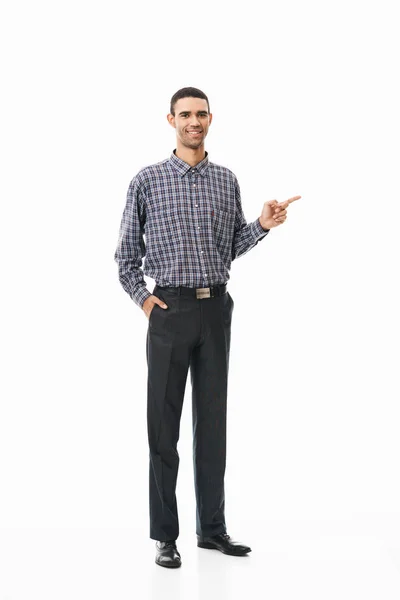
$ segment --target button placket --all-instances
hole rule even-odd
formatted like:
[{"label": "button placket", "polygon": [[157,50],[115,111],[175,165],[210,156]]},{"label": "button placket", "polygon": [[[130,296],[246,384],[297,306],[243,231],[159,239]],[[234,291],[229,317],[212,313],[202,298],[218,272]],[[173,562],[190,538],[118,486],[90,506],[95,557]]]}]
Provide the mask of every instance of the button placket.
[{"label": "button placket", "polygon": [[[191,169],[191,174],[193,178],[191,182],[191,186],[192,192],[194,195],[194,206],[195,208],[199,208],[199,204],[198,199],[196,199],[197,184],[196,184],[194,180],[195,174],[195,169]],[[202,262],[201,269],[201,271],[206,279],[207,273],[204,272],[205,268],[204,252],[201,248],[200,251],[200,258]],[[200,234],[201,228],[199,221],[200,216],[198,210],[194,213],[196,214],[197,224],[197,233]]]}]

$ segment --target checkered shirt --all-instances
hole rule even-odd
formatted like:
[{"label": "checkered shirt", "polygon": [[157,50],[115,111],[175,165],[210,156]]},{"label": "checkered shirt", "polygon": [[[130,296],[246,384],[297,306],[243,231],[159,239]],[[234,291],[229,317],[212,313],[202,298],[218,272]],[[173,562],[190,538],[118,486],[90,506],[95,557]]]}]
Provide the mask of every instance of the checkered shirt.
[{"label": "checkered shirt", "polygon": [[258,219],[247,224],[243,212],[239,185],[235,174],[227,168],[210,162],[206,151],[204,159],[193,167],[175,155],[175,148],[169,158],[141,169],[130,182],[120,227],[118,243],[113,259],[118,263],[119,280],[123,288],[140,308],[151,293],[146,286],[144,275],[153,279],[161,286],[206,287],[227,282],[232,261],[247,252],[269,233],[269,229],[263,229]]}]

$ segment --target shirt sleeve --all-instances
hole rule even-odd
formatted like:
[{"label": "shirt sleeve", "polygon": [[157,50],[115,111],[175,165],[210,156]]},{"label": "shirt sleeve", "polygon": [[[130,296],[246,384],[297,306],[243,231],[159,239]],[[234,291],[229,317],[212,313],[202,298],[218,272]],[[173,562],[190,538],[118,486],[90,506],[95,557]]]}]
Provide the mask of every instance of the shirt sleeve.
[{"label": "shirt sleeve", "polygon": [[269,233],[270,229],[263,229],[258,218],[254,221],[247,223],[243,212],[241,198],[240,187],[236,177],[234,175],[236,208],[235,213],[234,235],[232,245],[232,261],[248,252],[251,249],[262,239]]},{"label": "shirt sleeve", "polygon": [[114,259],[118,264],[119,280],[123,288],[137,305],[142,308],[144,302],[151,294],[146,285],[142,268],[142,260],[146,252],[145,243],[143,237],[146,217],[144,193],[137,174],[132,180],[128,189],[125,208],[124,209],[119,232],[118,244],[114,255]]}]

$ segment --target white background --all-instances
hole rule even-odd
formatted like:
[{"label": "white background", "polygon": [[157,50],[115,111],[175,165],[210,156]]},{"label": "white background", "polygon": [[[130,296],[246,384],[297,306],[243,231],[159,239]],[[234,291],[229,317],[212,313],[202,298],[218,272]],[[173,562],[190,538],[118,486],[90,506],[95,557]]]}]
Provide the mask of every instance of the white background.
[{"label": "white background", "polygon": [[[398,338],[398,256],[399,148],[398,31],[393,2],[248,2],[244,3],[80,2],[4,2],[1,18],[2,91],[1,98],[1,331],[2,357],[0,444],[1,600],[33,598],[167,598],[243,598],[254,586],[253,598],[400,598],[400,527]],[[228,167],[238,176],[246,220],[258,218],[265,200],[303,196],[289,207],[288,219],[247,254],[233,262],[229,287],[234,303],[229,394],[226,511],[228,533],[254,550],[245,560],[197,549],[191,446],[190,382],[188,378],[178,449],[181,457],[177,491],[183,568],[169,572],[154,565],[154,542],[148,536],[148,456],[146,418],[146,317],[122,289],[113,257],[129,182],[140,168],[167,158],[176,146],[175,133],[167,121],[171,96],[184,85],[198,87],[208,95],[213,119],[205,145],[211,161]]]}]

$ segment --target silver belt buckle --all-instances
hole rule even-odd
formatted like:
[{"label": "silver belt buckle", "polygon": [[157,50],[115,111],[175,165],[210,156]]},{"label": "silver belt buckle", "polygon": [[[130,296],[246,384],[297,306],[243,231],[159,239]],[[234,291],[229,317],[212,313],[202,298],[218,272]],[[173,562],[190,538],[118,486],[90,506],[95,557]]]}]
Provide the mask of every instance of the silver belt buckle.
[{"label": "silver belt buckle", "polygon": [[211,296],[210,291],[210,287],[206,287],[208,288],[196,288],[196,298],[199,299],[208,298]]}]

